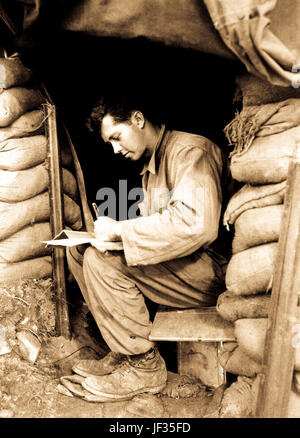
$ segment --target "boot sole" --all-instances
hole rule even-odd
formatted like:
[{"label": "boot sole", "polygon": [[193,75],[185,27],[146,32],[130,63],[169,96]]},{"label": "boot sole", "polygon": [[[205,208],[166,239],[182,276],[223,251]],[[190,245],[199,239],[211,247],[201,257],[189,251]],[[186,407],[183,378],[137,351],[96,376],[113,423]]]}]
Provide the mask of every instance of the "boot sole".
[{"label": "boot sole", "polygon": [[82,386],[87,390],[93,394],[103,398],[103,401],[111,401],[109,402],[118,401],[123,401],[132,399],[135,396],[144,393],[149,393],[156,394],[163,390],[165,388],[166,384],[166,383],[162,385],[154,387],[146,387],[139,390],[137,390],[125,395],[121,395],[106,393],[96,390],[92,387],[91,387],[84,381],[83,383],[82,381]]},{"label": "boot sole", "polygon": [[72,396],[75,395],[86,401],[91,402],[101,403],[107,401],[107,399],[103,397],[99,396],[97,396],[86,390],[82,385],[82,380],[80,380],[80,376],[76,375],[74,376],[69,376],[61,377],[60,379],[61,383],[63,386],[65,388],[70,392]]}]

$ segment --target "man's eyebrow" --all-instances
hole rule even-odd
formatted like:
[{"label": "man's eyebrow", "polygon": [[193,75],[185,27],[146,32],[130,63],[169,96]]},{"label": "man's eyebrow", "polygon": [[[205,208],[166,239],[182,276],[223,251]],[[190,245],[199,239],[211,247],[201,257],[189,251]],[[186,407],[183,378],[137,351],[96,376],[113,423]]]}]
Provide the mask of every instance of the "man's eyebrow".
[{"label": "man's eyebrow", "polygon": [[109,143],[109,142],[111,139],[113,135],[112,133],[109,138],[104,137],[106,136],[101,135],[103,140],[105,143]]},{"label": "man's eyebrow", "polygon": [[113,133],[109,136],[108,141],[114,138],[115,137],[119,136],[120,135],[118,131]]}]

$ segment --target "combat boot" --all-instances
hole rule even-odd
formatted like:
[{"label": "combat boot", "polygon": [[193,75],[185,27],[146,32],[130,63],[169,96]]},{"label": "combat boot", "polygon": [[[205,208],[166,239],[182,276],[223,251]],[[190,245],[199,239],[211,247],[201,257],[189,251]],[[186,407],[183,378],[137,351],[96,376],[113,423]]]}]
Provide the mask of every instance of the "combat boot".
[{"label": "combat boot", "polygon": [[93,394],[103,397],[103,401],[109,402],[127,400],[131,399],[138,394],[145,393],[159,393],[165,387],[167,379],[167,371],[165,362],[158,352],[157,348],[153,348],[144,354],[131,356],[127,356],[127,360],[123,364],[123,365],[110,374],[105,376],[93,377],[88,377],[82,382],[82,386]]},{"label": "combat boot", "polygon": [[103,358],[99,360],[92,360],[94,359],[86,360],[81,360],[73,366],[72,370],[77,374],[84,377],[90,377],[101,376],[109,374],[115,371],[118,367],[122,365],[126,359],[126,355],[120,353],[116,353],[111,351]]}]

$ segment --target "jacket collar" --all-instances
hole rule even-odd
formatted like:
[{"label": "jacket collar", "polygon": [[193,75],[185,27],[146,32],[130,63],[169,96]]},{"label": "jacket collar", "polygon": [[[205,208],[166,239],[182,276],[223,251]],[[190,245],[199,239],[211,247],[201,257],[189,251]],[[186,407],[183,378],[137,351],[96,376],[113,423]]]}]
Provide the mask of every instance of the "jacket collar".
[{"label": "jacket collar", "polygon": [[166,129],[165,125],[163,124],[162,124],[158,139],[152,154],[149,161],[145,164],[142,171],[139,175],[143,175],[148,171],[155,175],[157,173],[156,164],[156,160],[157,152],[161,145],[163,140]]}]

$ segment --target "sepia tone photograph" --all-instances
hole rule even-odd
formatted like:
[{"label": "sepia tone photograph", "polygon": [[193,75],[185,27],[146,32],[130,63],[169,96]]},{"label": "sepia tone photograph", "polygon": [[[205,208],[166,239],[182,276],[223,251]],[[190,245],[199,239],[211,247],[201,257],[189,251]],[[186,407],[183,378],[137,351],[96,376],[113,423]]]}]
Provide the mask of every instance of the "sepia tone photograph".
[{"label": "sepia tone photograph", "polygon": [[296,34],[300,21],[300,0],[0,0],[0,420],[27,419],[103,419],[104,432],[149,435],[192,433],[209,418],[222,427],[222,419],[300,419],[300,36]]}]

